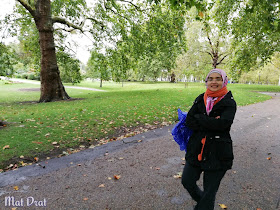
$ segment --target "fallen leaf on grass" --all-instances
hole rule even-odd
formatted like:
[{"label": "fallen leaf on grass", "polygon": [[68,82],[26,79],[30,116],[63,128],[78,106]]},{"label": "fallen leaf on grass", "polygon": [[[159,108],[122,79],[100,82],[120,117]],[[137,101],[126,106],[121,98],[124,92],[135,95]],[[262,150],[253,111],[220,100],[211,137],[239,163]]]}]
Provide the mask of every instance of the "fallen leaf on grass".
[{"label": "fallen leaf on grass", "polygon": [[34,159],[37,163],[39,159],[38,157],[34,157]]},{"label": "fallen leaf on grass", "polygon": [[272,158],[273,157],[268,157],[267,160],[271,160]]},{"label": "fallen leaf on grass", "polygon": [[56,142],[52,142],[52,145],[57,145],[59,143]]},{"label": "fallen leaf on grass", "polygon": [[19,189],[19,187],[17,186],[12,187],[14,188],[14,190],[18,191]]},{"label": "fallen leaf on grass", "polygon": [[227,209],[227,206],[224,204],[219,204],[219,206],[223,209]]},{"label": "fallen leaf on grass", "polygon": [[117,181],[118,180],[122,177],[119,175],[114,175],[114,177]]},{"label": "fallen leaf on grass", "polygon": [[41,144],[44,142],[31,141],[33,142],[31,143]]},{"label": "fallen leaf on grass", "polygon": [[102,188],[106,187],[105,186],[104,184],[101,184],[97,187]]},{"label": "fallen leaf on grass", "polygon": [[256,210],[261,210],[261,208],[257,208]]},{"label": "fallen leaf on grass", "polygon": [[10,149],[10,146],[9,145],[5,145],[3,148],[3,150],[8,149]]},{"label": "fallen leaf on grass", "polygon": [[89,199],[87,198],[83,198],[84,201],[87,201]]}]

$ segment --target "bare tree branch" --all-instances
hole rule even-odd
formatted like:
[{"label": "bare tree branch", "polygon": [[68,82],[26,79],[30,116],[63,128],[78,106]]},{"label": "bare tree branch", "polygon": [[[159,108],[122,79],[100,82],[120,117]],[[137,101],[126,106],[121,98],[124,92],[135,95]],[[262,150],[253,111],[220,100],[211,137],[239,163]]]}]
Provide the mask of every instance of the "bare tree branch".
[{"label": "bare tree branch", "polygon": [[82,33],[83,31],[83,29],[82,28],[84,24],[84,22],[80,25],[82,26],[78,26],[76,25],[71,23],[65,19],[60,17],[53,17],[52,19],[53,23],[60,23],[66,25],[74,30],[76,29],[81,31]]},{"label": "bare tree branch", "polygon": [[36,15],[35,9],[32,8],[30,4],[29,4],[24,0],[17,0],[25,9],[29,11],[29,12],[34,18]]},{"label": "bare tree branch", "polygon": [[230,55],[230,53],[226,55],[218,62],[217,61],[217,65],[221,64],[224,59],[229,55]]},{"label": "bare tree branch", "polygon": [[131,4],[133,6],[138,10],[141,10],[140,7],[129,1],[123,0],[117,0],[115,1],[119,1]]},{"label": "bare tree branch", "polygon": [[128,18],[122,15],[115,11],[111,8],[110,8],[105,5],[105,7],[108,11],[109,10],[114,13],[114,14],[119,16],[122,17],[122,18],[127,20],[130,21]]},{"label": "bare tree branch", "polygon": [[208,32],[207,33],[207,38],[211,48],[212,53],[211,57],[213,58],[212,55],[214,56],[215,54],[215,48],[214,50],[213,45]]},{"label": "bare tree branch", "polygon": [[210,55],[213,61],[213,54],[209,52],[205,52]]},{"label": "bare tree branch", "polygon": [[142,9],[138,6],[132,2],[131,1],[123,0],[115,0],[117,1],[124,2],[130,4],[134,7],[135,7],[135,9],[142,12],[145,11],[151,10],[151,8],[143,9]]},{"label": "bare tree branch", "polygon": [[77,30],[73,28],[68,30],[63,28],[57,28],[53,30],[55,31],[59,31],[60,30],[70,33],[74,31],[75,30]]},{"label": "bare tree branch", "polygon": [[219,35],[216,43],[216,48],[218,51],[218,49],[220,42],[219,41],[220,37]]},{"label": "bare tree branch", "polygon": [[102,30],[105,28],[105,25],[101,22],[91,17],[86,17],[87,20],[90,20],[101,26]]}]

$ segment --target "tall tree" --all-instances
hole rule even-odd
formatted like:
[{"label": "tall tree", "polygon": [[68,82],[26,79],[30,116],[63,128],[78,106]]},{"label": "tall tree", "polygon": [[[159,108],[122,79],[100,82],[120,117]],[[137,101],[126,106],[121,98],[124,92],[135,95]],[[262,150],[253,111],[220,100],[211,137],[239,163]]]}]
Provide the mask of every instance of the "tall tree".
[{"label": "tall tree", "polygon": [[211,12],[198,12],[197,8],[193,8],[187,12],[186,32],[187,42],[187,51],[177,59],[177,66],[176,70],[179,75],[182,74],[188,77],[191,75],[199,80],[205,76],[210,68],[215,68],[220,65],[224,64],[229,53],[229,43],[227,39],[223,33],[219,29],[211,18]]},{"label": "tall tree", "polygon": [[64,82],[72,83],[73,85],[80,82],[82,79],[82,77],[80,71],[80,62],[79,60],[72,57],[67,53],[62,51],[59,51],[55,54],[57,54],[57,59],[61,74],[61,80]]},{"label": "tall tree", "polygon": [[[33,1],[17,0],[31,15],[36,25],[36,27],[39,33],[39,40],[41,55],[41,70],[40,74],[41,86],[41,94],[39,102],[48,102],[57,100],[70,99],[69,95],[67,94],[63,85],[61,81],[60,74],[57,63],[54,38],[54,23],[59,23],[64,24],[70,27],[79,28],[79,27],[69,23],[66,19],[52,16],[51,4],[57,4],[57,1],[52,2],[49,0],[41,0]],[[85,5],[82,1],[81,3]]]},{"label": "tall tree", "polygon": [[100,79],[100,87],[102,87],[103,83],[103,81],[109,80],[111,75],[110,66],[108,61],[109,57],[101,53],[96,50],[92,50],[94,51],[91,51],[91,56],[87,64],[87,76],[91,77],[92,78],[96,78]]},{"label": "tall tree", "polygon": [[252,67],[257,67],[267,61],[276,51],[280,51],[280,19],[279,12],[280,6],[278,0],[253,0],[249,1],[245,0],[236,1],[232,0],[217,0],[215,7],[216,11],[215,12],[216,18],[219,22],[220,27],[234,37],[234,41],[232,45],[234,50],[231,57],[231,69],[236,72],[237,75],[241,75],[241,73],[251,70]]},{"label": "tall tree", "polygon": [[14,70],[13,66],[16,62],[15,54],[12,48],[3,44],[0,41],[0,74],[1,76],[5,76],[13,74],[13,70]]},{"label": "tall tree", "polygon": [[224,37],[223,36],[221,32],[215,24],[210,24],[209,22],[205,21],[204,22],[204,29],[206,33],[207,43],[208,41],[208,46],[205,50],[204,48],[206,54],[210,55],[211,59],[211,63],[213,68],[215,68],[219,65],[224,64],[225,58],[230,55],[230,51],[228,47],[227,46],[226,38]]},{"label": "tall tree", "polygon": [[185,17],[184,19],[185,6],[177,10],[172,9],[168,2],[161,2],[161,4],[157,5],[153,8],[152,13],[149,14],[148,18],[144,18],[144,21],[133,25],[131,32],[131,37],[133,44],[134,57],[138,62],[139,66],[138,67],[139,72],[143,77],[147,76],[155,80],[160,75],[162,70],[166,70],[171,74],[172,67],[174,68],[176,59],[180,54],[184,52],[185,48],[185,40],[184,31]]},{"label": "tall tree", "polygon": [[131,25],[131,19],[136,22],[137,18],[138,12],[143,12],[142,5],[147,5],[142,3],[136,4],[128,0],[99,0],[94,2],[93,6],[87,7],[85,0],[70,1],[66,0],[17,0],[22,7],[17,7],[16,13],[21,14],[21,18],[16,18],[21,25],[30,26],[35,23],[36,27],[38,31],[41,55],[41,93],[40,102],[45,102],[64,99],[68,99],[69,97],[64,88],[61,82],[59,69],[58,68],[55,47],[59,46],[64,48],[66,42],[60,40],[65,40],[66,32],[80,31],[86,33],[92,37],[93,44],[95,44],[98,48],[106,42],[116,43],[120,34],[117,29],[121,29],[123,31],[129,30],[127,26]]}]

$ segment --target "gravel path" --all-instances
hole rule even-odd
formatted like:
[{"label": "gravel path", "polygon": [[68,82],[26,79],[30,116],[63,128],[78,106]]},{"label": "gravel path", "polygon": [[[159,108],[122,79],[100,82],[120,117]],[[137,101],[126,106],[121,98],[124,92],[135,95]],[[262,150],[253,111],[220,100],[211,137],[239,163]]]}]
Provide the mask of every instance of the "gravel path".
[{"label": "gravel path", "polygon": [[[51,160],[41,163],[45,168],[35,165],[0,174],[0,209],[12,209],[12,205],[5,207],[5,199],[14,197],[18,204],[24,207],[19,209],[90,209],[103,210],[107,209],[118,210],[133,209],[138,210],[171,210],[192,209],[194,204],[176,176],[183,168],[183,162],[184,152],[180,151],[178,146],[172,139],[170,132],[173,126],[169,126],[125,139],[126,144],[121,141],[115,142],[69,156]],[[226,205],[229,210],[255,210],[259,208],[263,210],[279,209],[280,169],[280,131],[279,127],[280,117],[280,98],[278,93],[273,99],[260,103],[243,107],[239,107],[236,116],[231,132],[234,143],[234,149],[235,159],[233,169],[228,171],[222,182],[216,201],[216,209],[220,209],[218,203]],[[38,206],[47,204],[45,208],[33,205],[28,207],[26,202],[32,199],[36,200]],[[18,190],[13,189],[17,186]]]}]

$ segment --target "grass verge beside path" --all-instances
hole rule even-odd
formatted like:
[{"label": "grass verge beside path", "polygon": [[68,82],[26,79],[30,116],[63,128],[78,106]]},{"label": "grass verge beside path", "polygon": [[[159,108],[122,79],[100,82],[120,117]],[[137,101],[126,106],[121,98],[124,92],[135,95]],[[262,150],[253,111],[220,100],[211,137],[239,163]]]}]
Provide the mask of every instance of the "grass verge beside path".
[{"label": "grass verge beside path", "polygon": [[[205,90],[204,85],[199,83],[189,83],[186,89],[184,83],[143,83],[139,82],[124,83],[124,87],[119,83],[104,83],[104,89],[108,92],[98,92],[86,90],[67,89],[68,94],[77,100],[64,101],[49,103],[30,103],[39,99],[38,85],[26,84],[5,84],[0,82],[0,119],[10,122],[7,127],[0,129],[0,169],[4,169],[10,164],[14,165],[10,167],[25,165],[28,162],[32,162],[43,159],[49,156],[65,155],[79,151],[90,146],[95,146],[136,134],[147,130],[166,125],[175,123],[177,119],[177,109],[180,108],[186,112],[191,106],[194,99]],[[260,102],[269,99],[270,96],[260,94],[252,91],[269,91],[280,92],[280,87],[263,85],[245,85],[233,84],[228,86],[228,89],[232,91],[235,98],[239,106]],[[91,83],[85,82],[79,85],[85,87],[98,88],[99,82]]]}]

